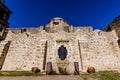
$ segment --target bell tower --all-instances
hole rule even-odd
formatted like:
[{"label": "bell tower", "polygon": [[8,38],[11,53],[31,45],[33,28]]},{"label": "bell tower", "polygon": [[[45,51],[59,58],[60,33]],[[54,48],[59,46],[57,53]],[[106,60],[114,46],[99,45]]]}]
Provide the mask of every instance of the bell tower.
[{"label": "bell tower", "polygon": [[9,26],[8,20],[12,12],[5,6],[5,0],[0,0],[0,30],[10,27]]},{"label": "bell tower", "polygon": [[71,27],[71,25],[66,22],[66,21],[59,17],[58,17],[51,19],[45,27],[45,30],[48,32],[53,32],[62,31],[60,30],[67,32],[69,32],[69,30]]},{"label": "bell tower", "polygon": [[9,28],[9,25],[8,20],[11,14],[12,14],[12,10],[11,12],[7,7],[6,5],[5,7],[5,0],[0,0],[0,40],[4,40],[5,38],[7,33],[7,29],[5,28]]}]

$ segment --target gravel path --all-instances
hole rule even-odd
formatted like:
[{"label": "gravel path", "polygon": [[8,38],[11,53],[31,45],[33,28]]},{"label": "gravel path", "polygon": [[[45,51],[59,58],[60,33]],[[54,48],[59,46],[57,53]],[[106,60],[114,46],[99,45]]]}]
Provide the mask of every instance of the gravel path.
[{"label": "gravel path", "polygon": [[26,76],[12,77],[5,77],[7,76],[3,77],[0,77],[0,80],[82,80],[80,76],[72,75],[66,75],[68,76],[64,75],[53,75],[51,76],[44,76],[38,77],[30,76]]}]

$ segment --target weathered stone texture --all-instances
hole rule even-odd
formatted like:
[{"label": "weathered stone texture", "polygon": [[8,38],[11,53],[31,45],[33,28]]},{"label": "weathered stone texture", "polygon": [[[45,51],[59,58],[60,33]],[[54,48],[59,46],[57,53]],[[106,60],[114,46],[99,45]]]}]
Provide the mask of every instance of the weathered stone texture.
[{"label": "weathered stone texture", "polygon": [[120,48],[120,15],[114,19],[114,20],[103,30],[108,32],[114,30],[115,30],[116,33],[118,37],[118,43]]},{"label": "weathered stone texture", "polygon": [[[119,70],[120,68],[120,58],[119,60],[120,54],[119,55],[120,52],[119,47],[117,42],[118,38],[114,30],[110,32],[106,32],[99,30],[92,30],[92,27],[88,26],[89,27],[73,27],[66,22],[65,23],[63,19],[59,18],[54,18],[46,25],[45,30],[42,26],[39,30],[39,28],[27,29],[9,29],[8,33],[5,40],[10,41],[11,41],[11,44],[4,63],[2,70],[31,70],[32,67],[37,67],[42,71],[44,71],[44,66],[46,71],[47,62],[51,62],[52,64],[52,70],[58,73],[60,73],[59,67],[60,68],[67,71],[66,72],[70,73],[74,73],[75,69],[74,64],[74,62],[78,62],[80,72],[81,71],[87,71],[87,69],[89,66],[93,66],[94,67],[96,71],[103,70]],[[61,45],[65,45],[64,46],[67,50],[67,55],[65,59],[63,60],[60,59],[58,54],[58,50]],[[2,50],[2,42],[0,42],[0,46],[1,46],[0,50]],[[67,25],[67,29],[66,27]],[[49,30],[48,28],[49,26]],[[47,27],[47,31],[46,29]]]}]

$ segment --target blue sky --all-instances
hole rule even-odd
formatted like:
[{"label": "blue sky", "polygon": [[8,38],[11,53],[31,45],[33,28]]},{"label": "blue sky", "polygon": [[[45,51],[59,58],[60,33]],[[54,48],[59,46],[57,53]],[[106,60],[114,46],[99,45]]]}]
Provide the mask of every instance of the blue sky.
[{"label": "blue sky", "polygon": [[69,23],[73,25],[74,26],[93,26],[94,29],[102,29],[105,27],[114,19],[119,15],[120,15],[120,0],[5,0],[5,3],[13,13],[10,18],[9,20],[10,26],[11,28],[24,27],[38,27],[41,25],[45,25],[51,19],[55,17],[61,17]]}]

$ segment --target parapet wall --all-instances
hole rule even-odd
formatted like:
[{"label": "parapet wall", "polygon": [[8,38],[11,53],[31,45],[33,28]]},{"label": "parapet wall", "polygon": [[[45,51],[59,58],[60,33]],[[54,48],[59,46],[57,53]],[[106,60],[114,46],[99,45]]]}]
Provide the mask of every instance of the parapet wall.
[{"label": "parapet wall", "polygon": [[118,43],[117,44],[118,37],[116,36],[115,31],[109,32],[105,32],[98,30],[94,30],[96,31],[93,31],[91,36],[90,39],[89,39],[86,41],[81,41],[80,39],[79,43],[81,44],[79,44],[81,47],[82,61],[84,70],[86,70],[88,66],[92,66],[95,67],[97,71],[102,70],[119,70],[120,68],[119,63],[120,59],[117,57],[120,56],[119,52],[120,52],[119,50]]}]

